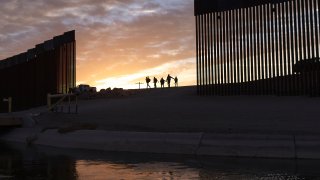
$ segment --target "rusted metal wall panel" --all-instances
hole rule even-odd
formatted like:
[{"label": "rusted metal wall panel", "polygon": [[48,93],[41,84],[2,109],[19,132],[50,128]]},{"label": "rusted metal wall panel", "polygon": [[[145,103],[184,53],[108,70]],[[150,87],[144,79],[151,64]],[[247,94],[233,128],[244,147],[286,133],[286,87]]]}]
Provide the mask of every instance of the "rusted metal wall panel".
[{"label": "rusted metal wall panel", "polygon": [[25,52],[7,59],[0,61],[0,81],[1,85],[0,92],[0,111],[5,111],[8,109],[2,100],[3,98],[12,97],[13,101],[13,110],[19,110],[47,104],[46,103],[46,97],[47,93],[67,93],[69,89],[75,87],[75,76],[70,76],[75,74],[76,69],[75,66],[76,59],[75,52],[75,31],[70,31],[63,34],[36,46],[36,47]]}]

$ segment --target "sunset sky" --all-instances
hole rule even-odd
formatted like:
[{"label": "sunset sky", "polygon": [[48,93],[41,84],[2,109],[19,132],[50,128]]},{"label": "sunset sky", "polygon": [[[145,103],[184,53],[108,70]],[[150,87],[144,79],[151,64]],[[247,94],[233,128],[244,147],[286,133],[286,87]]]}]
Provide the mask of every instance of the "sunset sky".
[{"label": "sunset sky", "polygon": [[35,0],[31,1],[21,0],[0,0],[0,60],[25,51],[46,40],[70,30],[76,29],[77,51],[77,84],[84,83],[95,86],[99,89],[111,87],[132,88],[138,88],[137,82],[144,82],[145,76],[155,76],[159,79],[169,73],[173,76],[178,76],[180,85],[190,85],[196,83],[195,36],[195,22],[193,14],[193,0],[67,0]]}]

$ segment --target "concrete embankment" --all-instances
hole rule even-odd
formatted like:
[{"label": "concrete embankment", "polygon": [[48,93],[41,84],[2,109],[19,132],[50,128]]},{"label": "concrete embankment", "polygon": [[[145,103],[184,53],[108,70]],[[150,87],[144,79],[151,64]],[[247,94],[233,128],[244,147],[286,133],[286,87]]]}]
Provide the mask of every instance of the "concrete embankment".
[{"label": "concrete embankment", "polygon": [[295,158],[320,159],[320,137],[314,136],[275,135],[247,134],[224,134],[202,133],[167,133],[145,132],[122,132],[98,130],[84,130],[63,134],[58,133],[57,130],[48,130],[44,132],[36,132],[34,128],[18,128],[6,134],[1,136],[0,140],[30,144],[50,146],[62,148],[88,149],[93,150],[136,152],[160,153],[177,154],[198,155],[221,156],[244,157],[275,158]]},{"label": "concrete embankment", "polygon": [[[202,97],[195,95],[196,87],[182,87],[167,89],[150,89],[136,95],[114,98],[99,98],[88,100],[82,100],[78,101],[79,109],[79,114],[51,113],[44,107],[23,112],[13,113],[11,116],[24,117],[23,128],[13,130],[9,133],[0,135],[0,140],[3,140],[67,148],[94,149],[98,150],[165,153],[243,157],[288,158],[301,158],[320,159],[320,130],[319,112],[320,98],[296,97],[252,96],[218,97]],[[66,127],[82,127],[82,125],[90,125],[90,128],[75,128],[77,131],[61,134],[56,130]]]}]

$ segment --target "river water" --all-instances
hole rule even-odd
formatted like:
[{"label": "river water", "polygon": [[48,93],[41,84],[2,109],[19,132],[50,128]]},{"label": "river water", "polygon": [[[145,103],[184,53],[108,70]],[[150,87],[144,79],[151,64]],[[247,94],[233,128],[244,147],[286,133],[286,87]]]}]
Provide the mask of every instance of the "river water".
[{"label": "river water", "polygon": [[229,179],[240,180],[253,179],[270,180],[277,179],[281,180],[289,179],[293,180],[308,179],[320,179],[320,161],[312,160],[289,160],[259,159],[208,157],[203,157],[172,155],[147,154],[131,153],[116,153],[97,151],[76,150],[68,149],[61,149],[37,146],[27,147],[22,144],[14,144],[0,143],[0,179],[44,179],[71,180],[75,179],[84,180],[88,180],[92,179],[97,180],[129,180],[133,179],[150,180],[154,179],[165,180],[180,179],[184,180],[191,179],[200,180],[215,179],[220,180]]}]

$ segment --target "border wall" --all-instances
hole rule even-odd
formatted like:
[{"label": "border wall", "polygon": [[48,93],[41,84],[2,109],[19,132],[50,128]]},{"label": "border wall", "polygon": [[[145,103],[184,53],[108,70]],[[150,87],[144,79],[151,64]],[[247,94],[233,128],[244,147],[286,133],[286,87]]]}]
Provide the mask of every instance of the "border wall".
[{"label": "border wall", "polygon": [[29,49],[28,51],[0,61],[0,112],[7,111],[7,107],[5,102],[2,102],[4,98],[12,97],[12,106],[13,111],[21,110],[46,104],[46,99],[47,93],[55,94],[60,93],[67,93],[69,89],[75,87],[76,79],[76,50],[75,31],[64,32],[64,35],[57,36],[50,40],[48,40],[41,44],[36,45],[34,49]]},{"label": "border wall", "polygon": [[264,0],[260,1],[250,0],[232,0],[228,1],[218,0],[195,0],[196,38],[197,84],[198,95],[297,95],[320,96],[320,68],[319,53],[320,43],[319,35],[320,5],[319,0]]}]

